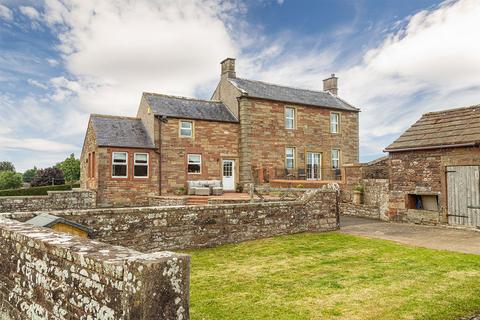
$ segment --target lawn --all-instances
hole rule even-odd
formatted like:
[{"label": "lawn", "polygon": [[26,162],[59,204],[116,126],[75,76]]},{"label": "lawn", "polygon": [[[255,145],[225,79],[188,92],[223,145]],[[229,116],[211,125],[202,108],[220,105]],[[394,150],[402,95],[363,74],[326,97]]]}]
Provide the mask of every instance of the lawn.
[{"label": "lawn", "polygon": [[191,319],[197,319],[395,319],[454,319],[480,311],[480,256],[411,247],[387,241],[362,238],[334,233],[300,234],[259,240],[214,248],[188,251],[191,256]]}]

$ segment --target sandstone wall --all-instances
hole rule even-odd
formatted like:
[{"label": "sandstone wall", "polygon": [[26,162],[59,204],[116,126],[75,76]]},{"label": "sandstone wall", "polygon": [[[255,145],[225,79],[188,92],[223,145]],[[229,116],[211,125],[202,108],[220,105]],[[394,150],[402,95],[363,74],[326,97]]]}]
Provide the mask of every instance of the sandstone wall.
[{"label": "sandstone wall", "polygon": [[144,252],[148,251],[206,247],[279,235],[311,231],[324,231],[337,229],[337,193],[329,190],[324,191],[316,190],[306,192],[300,200],[295,201],[194,206],[152,207],[79,210],[68,210],[52,213],[88,226],[94,229],[93,238],[112,244],[125,246]]},{"label": "sandstone wall", "polygon": [[342,215],[351,216],[363,217],[375,219],[380,219],[380,211],[379,207],[370,205],[361,204],[357,205],[352,203],[350,203],[344,202],[340,203],[340,211]]},{"label": "sandstone wall", "polygon": [[[201,120],[188,120],[193,122],[194,130],[193,137],[179,137],[179,131],[180,119],[169,118],[167,123],[160,122],[160,148],[161,152],[160,159],[161,180],[160,187],[162,195],[174,193],[177,189],[182,188],[187,189],[187,181],[198,180],[222,180],[222,159],[234,160],[236,170],[238,170],[239,162],[238,159],[238,137],[239,123],[218,122]],[[187,173],[187,154],[201,154],[201,173]],[[238,171],[234,174],[238,182]]]},{"label": "sandstone wall", "polygon": [[35,211],[43,211],[67,209],[82,209],[95,208],[96,204],[96,193],[88,190],[80,190],[67,191],[48,191],[48,196],[27,196],[5,197],[0,197],[0,212],[12,212]]},{"label": "sandstone wall", "polygon": [[[332,148],[340,149],[340,160],[342,164],[358,162],[359,156],[358,113],[310,106],[293,104],[249,98],[242,98],[240,102],[240,148],[241,182],[251,182],[253,178],[251,173],[252,169],[261,167],[266,168],[275,168],[276,175],[284,174],[285,162],[285,147],[296,147],[296,168],[306,168],[306,152],[322,153],[321,163],[323,179],[333,179],[333,173],[331,161]],[[285,129],[285,106],[294,107],[296,111],[296,122],[295,129]],[[336,134],[330,132],[330,115],[333,111],[340,114],[340,132]]]},{"label": "sandstone wall", "polygon": [[189,319],[189,256],[164,252],[145,254],[129,249],[102,243],[53,231],[49,229],[35,227],[16,221],[0,218],[0,320],[28,319],[43,320],[79,319],[118,320]]}]

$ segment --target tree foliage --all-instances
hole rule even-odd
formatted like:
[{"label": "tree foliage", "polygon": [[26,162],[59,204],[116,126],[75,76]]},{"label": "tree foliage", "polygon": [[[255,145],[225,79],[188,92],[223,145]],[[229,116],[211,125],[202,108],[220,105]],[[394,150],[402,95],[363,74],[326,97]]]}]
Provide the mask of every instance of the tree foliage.
[{"label": "tree foliage", "polygon": [[13,164],[14,163],[12,163],[8,161],[1,161],[0,164],[0,172],[3,171],[8,171],[15,172],[15,168]]},{"label": "tree foliage", "polygon": [[21,187],[23,182],[21,173],[16,173],[12,171],[1,171],[0,174],[0,189],[14,189],[19,188]]},{"label": "tree foliage", "polygon": [[68,157],[64,160],[64,161],[57,164],[56,167],[62,170],[64,174],[65,180],[68,182],[78,181],[80,178],[80,160],[75,158],[74,154],[73,153]]},{"label": "tree foliage", "polygon": [[35,166],[33,169],[29,169],[24,172],[23,175],[23,181],[28,183],[32,182],[32,181],[35,176],[37,172],[37,168]]},{"label": "tree foliage", "polygon": [[60,185],[65,184],[65,180],[64,175],[62,170],[56,167],[52,167],[50,168],[42,169],[38,170],[36,174],[31,183],[33,187],[39,186],[56,185]]}]

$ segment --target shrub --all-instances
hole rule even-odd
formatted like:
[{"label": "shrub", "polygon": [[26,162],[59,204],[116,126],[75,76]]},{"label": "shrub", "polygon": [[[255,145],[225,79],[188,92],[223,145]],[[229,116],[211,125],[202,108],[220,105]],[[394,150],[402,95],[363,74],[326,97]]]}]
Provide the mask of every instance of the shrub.
[{"label": "shrub", "polygon": [[35,187],[38,186],[57,185],[61,185],[65,184],[65,180],[64,177],[63,172],[61,169],[54,167],[50,168],[49,168],[38,170],[33,180],[32,179],[31,185]]},{"label": "shrub", "polygon": [[67,191],[72,189],[73,188],[77,188],[81,186],[78,184],[74,185],[64,184],[65,185],[50,186],[34,187],[26,189],[16,189],[4,190],[0,190],[0,197],[3,196],[28,196],[43,195],[47,195],[47,191]]},{"label": "shrub", "polygon": [[186,193],[186,191],[184,187],[179,187],[181,188],[177,188],[174,193],[176,194],[174,195],[185,195]]},{"label": "shrub", "polygon": [[299,184],[295,187],[298,188],[304,188],[304,185],[303,184]]},{"label": "shrub", "polygon": [[21,174],[13,172],[14,171],[1,171],[0,174],[0,189],[10,189],[19,188],[21,187],[23,182]]},{"label": "shrub", "polygon": [[23,181],[28,183],[32,182],[32,181],[35,176],[37,172],[37,168],[35,166],[33,169],[29,169],[24,172],[23,175]]},{"label": "shrub", "polygon": [[354,188],[353,190],[360,193],[363,193],[364,189],[362,185],[358,184],[354,187]]}]

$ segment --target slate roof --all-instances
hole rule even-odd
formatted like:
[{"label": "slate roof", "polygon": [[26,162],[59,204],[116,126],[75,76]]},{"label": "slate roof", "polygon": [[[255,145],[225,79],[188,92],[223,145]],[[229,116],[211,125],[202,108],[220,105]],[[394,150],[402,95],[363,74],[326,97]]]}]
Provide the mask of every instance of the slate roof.
[{"label": "slate roof", "polygon": [[176,118],[194,119],[227,122],[238,122],[237,118],[230,111],[222,102],[218,101],[201,100],[182,97],[173,96],[151,93],[143,93],[144,97],[155,115],[160,116],[164,116]]},{"label": "slate roof", "polygon": [[139,118],[122,117],[105,115],[95,115],[91,115],[91,120],[96,137],[97,145],[100,146],[122,147],[143,148],[155,148],[155,146],[142,122]]},{"label": "slate roof", "polygon": [[460,108],[428,113],[425,114],[396,140],[384,150],[390,152],[403,151],[428,148],[432,149],[440,147],[456,147],[461,146],[476,145],[480,143],[480,105],[476,105],[470,107]]},{"label": "slate roof", "polygon": [[62,223],[76,228],[84,231],[89,235],[93,234],[93,229],[89,228],[85,226],[69,220],[56,216],[45,213],[42,213],[27,221],[26,222],[26,223],[37,226],[50,228],[51,227],[59,223]]},{"label": "slate roof", "polygon": [[287,87],[263,82],[238,78],[229,78],[228,80],[236,87],[245,94],[251,97],[301,104],[316,106],[349,111],[360,111],[359,109],[353,106],[336,96],[326,91],[317,91]]}]

